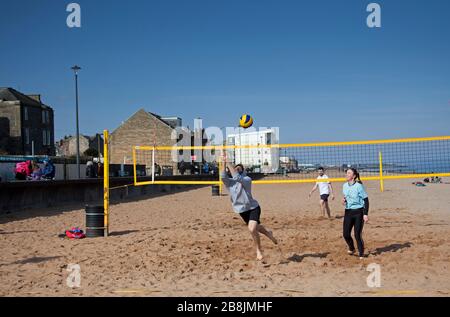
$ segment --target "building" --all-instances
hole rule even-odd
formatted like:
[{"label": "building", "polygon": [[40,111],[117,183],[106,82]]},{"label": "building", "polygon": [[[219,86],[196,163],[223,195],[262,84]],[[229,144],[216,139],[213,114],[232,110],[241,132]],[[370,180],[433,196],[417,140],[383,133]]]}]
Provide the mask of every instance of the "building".
[{"label": "building", "polygon": [[273,147],[271,146],[278,144],[278,129],[272,128],[249,132],[241,131],[241,133],[227,134],[227,145],[246,146],[258,146],[260,147],[251,148],[235,149],[233,153],[236,164],[241,163],[247,168],[253,169],[257,172],[270,173],[275,173],[279,170],[280,161],[279,148]]},{"label": "building", "polygon": [[162,120],[168,124],[174,129],[178,127],[182,127],[182,119],[178,117],[161,117],[161,121]]},{"label": "building", "polygon": [[[101,134],[97,134],[93,136],[80,135],[79,139],[80,155],[85,157],[85,152],[90,149],[102,155],[103,155],[103,138]],[[63,139],[57,142],[56,143],[56,155],[66,157],[77,156],[77,140],[76,136],[68,136]],[[90,154],[86,156],[91,156]]]},{"label": "building", "polygon": [[[148,112],[143,109],[140,109],[111,133],[109,146],[110,154],[110,162],[113,164],[133,164],[132,150],[133,146],[151,146],[155,145],[162,146],[171,146],[175,144],[177,140],[172,140],[171,136],[172,136],[173,127],[159,116],[155,114]],[[167,160],[161,158],[161,163],[166,164],[171,163]],[[149,162],[139,162],[144,164]],[[145,158],[138,158],[143,160]]]},{"label": "building", "polygon": [[[175,146],[181,139],[179,131],[174,130],[181,127],[180,131],[184,131],[190,140],[191,145],[197,144],[194,139],[200,136],[200,133],[195,133],[186,128],[182,128],[182,119],[177,117],[162,117],[156,114],[140,109],[113,131],[110,136],[109,148],[111,164],[133,164],[133,152],[132,150],[134,146]],[[154,163],[157,164],[166,175],[178,175],[179,163],[183,160],[188,170],[195,163],[200,164],[194,150],[186,152],[180,151],[165,150],[163,151],[156,151]],[[145,165],[147,175],[150,175],[153,158],[152,157],[152,151],[145,151],[141,150],[136,153],[136,162],[140,165]],[[201,139],[202,137],[201,145],[206,145],[207,139],[202,128]]]},{"label": "building", "polygon": [[293,157],[284,156],[280,157],[280,166],[288,172],[295,172],[299,171],[298,162],[294,157]]},{"label": "building", "polygon": [[52,108],[42,103],[40,95],[26,95],[11,88],[0,88],[0,152],[4,154],[15,155],[55,155],[54,136],[54,112]]}]

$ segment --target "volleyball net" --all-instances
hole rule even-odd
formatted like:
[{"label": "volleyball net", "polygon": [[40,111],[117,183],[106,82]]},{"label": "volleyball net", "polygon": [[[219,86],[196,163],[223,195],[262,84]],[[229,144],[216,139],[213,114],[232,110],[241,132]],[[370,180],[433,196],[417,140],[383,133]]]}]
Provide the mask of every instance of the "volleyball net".
[{"label": "volleyball net", "polygon": [[[103,174],[104,202],[104,215],[105,237],[109,231],[109,211],[110,191],[122,189],[128,193],[128,186],[161,185],[222,185],[221,174],[224,164],[222,157],[226,152],[227,162],[234,164],[242,164],[253,180],[253,184],[281,184],[312,183],[324,181],[345,182],[345,174],[348,168],[357,168],[363,181],[379,181],[381,192],[384,187],[384,180],[430,178],[450,177],[450,136],[388,140],[294,144],[207,145],[203,146],[152,146],[138,145],[132,147],[131,152],[122,147],[120,152],[110,142],[108,131],[104,130]],[[132,176],[132,183],[113,187],[109,186],[111,177],[116,180],[122,176]],[[318,168],[324,168],[329,178],[325,180],[317,180]],[[128,166],[125,162],[129,155],[132,159],[132,171],[124,170]],[[113,168],[120,168],[117,173]]]},{"label": "volleyball net", "polygon": [[351,167],[359,170],[362,180],[370,181],[380,181],[381,189],[385,180],[395,179],[443,177],[450,177],[450,136],[386,140],[297,144],[214,145],[198,146],[133,146],[134,186],[154,184],[180,184],[221,185],[222,153],[226,152],[227,160],[233,164],[243,164],[246,170],[254,179],[253,184],[308,183],[317,182],[317,172],[320,167],[324,168],[330,182],[344,182],[346,170]]}]

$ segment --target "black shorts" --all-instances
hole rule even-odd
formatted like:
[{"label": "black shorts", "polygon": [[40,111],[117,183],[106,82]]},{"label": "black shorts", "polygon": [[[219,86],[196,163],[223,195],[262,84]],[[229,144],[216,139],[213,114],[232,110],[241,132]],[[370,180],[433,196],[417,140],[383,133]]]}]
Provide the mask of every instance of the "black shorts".
[{"label": "black shorts", "polygon": [[247,225],[249,222],[250,221],[256,221],[259,225],[260,223],[260,221],[261,209],[259,205],[257,208],[241,213],[239,214]]},{"label": "black shorts", "polygon": [[329,194],[322,194],[324,195],[320,195],[321,200],[325,201],[323,202],[328,202]]}]

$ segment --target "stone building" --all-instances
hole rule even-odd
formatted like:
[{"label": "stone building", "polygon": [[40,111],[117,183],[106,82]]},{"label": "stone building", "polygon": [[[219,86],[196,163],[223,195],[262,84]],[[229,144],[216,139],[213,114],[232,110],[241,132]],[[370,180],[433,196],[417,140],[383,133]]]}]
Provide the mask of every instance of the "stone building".
[{"label": "stone building", "polygon": [[[176,140],[171,140],[172,132],[175,127],[164,120],[159,116],[146,111],[144,109],[140,109],[111,133],[109,146],[110,154],[110,163],[115,164],[133,164],[132,151],[133,146],[151,146],[155,145],[162,146],[171,146],[175,144]],[[164,158],[165,153],[159,153],[161,156],[158,164],[165,164],[172,165],[169,159]],[[141,163],[148,165],[148,157],[140,157]]]},{"label": "stone building", "polygon": [[36,155],[47,155],[51,156],[55,155],[54,136],[54,112],[52,108],[42,103],[40,95],[26,95],[11,88],[0,88],[0,153],[12,155],[30,155],[34,153]]},{"label": "stone building", "polygon": [[[83,156],[85,152],[89,149],[95,149],[98,153],[103,154],[103,135],[97,134],[93,136],[80,135],[79,139],[80,155]],[[76,136],[68,136],[61,140],[56,143],[56,155],[66,157],[76,156],[77,152],[76,143],[77,139]]]},{"label": "stone building", "polygon": [[[134,146],[173,146],[180,140],[178,135],[173,130],[182,126],[182,120],[177,117],[164,117],[148,112],[143,109],[140,109],[111,133],[109,147],[111,164],[133,164],[133,152],[132,150]],[[173,159],[171,150],[166,151],[156,151],[155,156],[155,163],[162,169],[171,169],[170,173],[177,174],[178,168],[178,161]],[[138,164],[145,165],[148,173],[151,168],[152,158],[152,151],[137,151],[137,155],[136,159]],[[193,132],[188,131],[193,145],[195,136]],[[208,142],[205,135],[200,144],[204,145]]]}]

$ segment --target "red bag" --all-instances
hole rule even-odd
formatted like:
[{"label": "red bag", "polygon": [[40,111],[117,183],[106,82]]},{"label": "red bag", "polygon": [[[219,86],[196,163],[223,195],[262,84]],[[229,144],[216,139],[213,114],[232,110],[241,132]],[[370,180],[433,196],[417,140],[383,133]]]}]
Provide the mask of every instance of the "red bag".
[{"label": "red bag", "polygon": [[66,230],[65,235],[70,239],[82,239],[86,237],[83,231],[84,230],[82,230],[78,228],[73,228],[70,230]]}]

